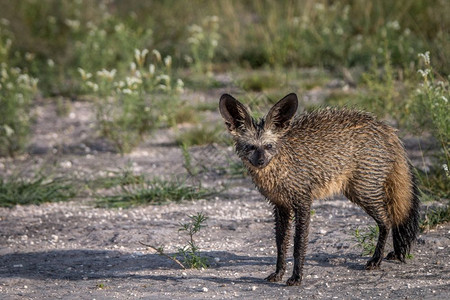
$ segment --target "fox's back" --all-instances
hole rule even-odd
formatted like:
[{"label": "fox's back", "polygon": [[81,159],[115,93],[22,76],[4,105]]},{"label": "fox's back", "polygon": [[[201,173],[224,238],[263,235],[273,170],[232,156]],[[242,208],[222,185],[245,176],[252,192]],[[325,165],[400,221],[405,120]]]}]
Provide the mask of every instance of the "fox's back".
[{"label": "fox's back", "polygon": [[273,196],[268,198],[283,198],[280,193],[284,193],[285,198],[299,190],[311,192],[313,198],[323,198],[343,191],[350,181],[355,180],[360,176],[370,177],[377,181],[385,178],[392,168],[395,161],[405,160],[404,151],[394,129],[386,124],[375,119],[372,115],[359,111],[347,109],[322,109],[303,114],[293,119],[290,127],[280,139],[280,147],[278,152],[267,167],[261,170],[250,170],[254,181],[264,194],[273,193],[278,193],[278,197]]}]

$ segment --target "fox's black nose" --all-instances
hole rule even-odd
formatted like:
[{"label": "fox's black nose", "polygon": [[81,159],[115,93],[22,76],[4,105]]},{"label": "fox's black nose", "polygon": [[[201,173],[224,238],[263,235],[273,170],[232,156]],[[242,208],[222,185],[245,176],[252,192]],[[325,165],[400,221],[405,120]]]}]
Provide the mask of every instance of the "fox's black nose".
[{"label": "fox's black nose", "polygon": [[265,162],[264,159],[258,159],[257,162],[258,166],[260,166],[264,165]]}]

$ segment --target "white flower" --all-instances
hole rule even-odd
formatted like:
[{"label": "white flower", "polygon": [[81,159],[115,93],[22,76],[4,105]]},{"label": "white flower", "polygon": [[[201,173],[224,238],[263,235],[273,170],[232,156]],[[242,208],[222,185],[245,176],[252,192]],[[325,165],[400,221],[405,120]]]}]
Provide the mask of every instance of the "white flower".
[{"label": "white flower", "polygon": [[155,65],[154,64],[150,64],[149,67],[149,72],[152,76],[155,72]]},{"label": "white flower", "polygon": [[12,68],[10,69],[10,73],[13,75],[19,75],[21,73],[21,69],[17,67]]},{"label": "white flower", "polygon": [[102,69],[101,71],[97,71],[97,76],[104,78],[108,80],[112,81],[115,76],[116,72],[116,69],[112,69],[111,71],[105,70],[107,69]]},{"label": "white flower", "polygon": [[193,58],[188,55],[186,55],[185,54],[184,59],[188,64],[191,64],[193,62]]},{"label": "white flower", "polygon": [[135,72],[136,70],[136,63],[132,62],[130,64],[130,68],[131,72]]},{"label": "white flower", "polygon": [[321,3],[316,3],[314,6],[317,11],[323,11],[325,8],[325,6]]},{"label": "white flower", "polygon": [[153,49],[152,52],[153,56],[154,54],[158,62],[161,61],[161,55],[159,51],[155,49]]},{"label": "white flower", "polygon": [[30,81],[30,79],[28,75],[26,74],[20,74],[17,78],[17,83],[22,84],[29,85]]},{"label": "white flower", "polygon": [[47,61],[47,65],[51,68],[53,68],[55,64],[53,60],[52,59],[48,59]]},{"label": "white flower", "polygon": [[65,22],[66,25],[73,30],[76,31],[80,28],[80,22],[81,21],[77,20],[66,19]]},{"label": "white flower", "polygon": [[172,63],[172,59],[171,56],[166,56],[164,60],[165,65],[168,67],[170,67]]},{"label": "white flower", "polygon": [[168,88],[166,85],[160,84],[156,87],[159,89],[163,91],[167,90]]},{"label": "white flower", "polygon": [[127,88],[126,88],[122,90],[122,93],[125,94],[129,95],[133,93],[132,90],[131,90]]},{"label": "white flower", "polygon": [[99,88],[98,84],[94,83],[90,81],[88,81],[87,80],[86,85],[89,87],[95,92],[97,92]]},{"label": "white flower", "polygon": [[196,45],[200,43],[200,40],[195,36],[191,37],[190,36],[187,40],[188,43],[191,44]]},{"label": "white flower", "polygon": [[399,22],[396,19],[395,21],[391,21],[386,24],[387,27],[395,30],[399,30],[400,28]]},{"label": "white flower", "polygon": [[430,53],[431,52],[427,51],[424,53],[419,53],[418,56],[423,59],[425,64],[428,65],[430,65]]},{"label": "white flower", "polygon": [[185,92],[184,91],[184,83],[181,79],[177,79],[176,86],[176,92],[181,93]]},{"label": "white flower", "polygon": [[114,28],[116,32],[120,32],[124,30],[125,28],[123,24],[121,23],[116,25],[115,24]]},{"label": "white flower", "polygon": [[165,82],[167,85],[170,81],[170,77],[168,75],[164,74],[157,76],[156,79],[158,82]]},{"label": "white flower", "polygon": [[14,130],[9,126],[6,124],[4,124],[3,126],[7,137],[9,137],[14,134]]},{"label": "white flower", "polygon": [[26,52],[25,55],[25,59],[29,61],[30,61],[34,60],[35,56],[35,54],[33,53]]},{"label": "white flower", "polygon": [[192,34],[199,33],[203,32],[203,31],[202,27],[198,26],[200,25],[194,24],[188,27],[188,31],[192,33]]},{"label": "white flower", "polygon": [[86,71],[81,68],[78,68],[78,72],[80,73],[82,80],[86,80],[91,78],[92,76],[92,74],[91,73],[87,73]]},{"label": "white flower", "polygon": [[142,66],[144,64],[145,58],[149,51],[147,49],[143,49],[142,51],[138,49],[135,49],[135,59],[139,66]]},{"label": "white flower", "polygon": [[135,77],[126,77],[125,82],[126,80],[127,87],[131,89],[135,89],[139,86],[138,85],[142,83],[142,79]]},{"label": "white flower", "polygon": [[422,77],[426,78],[430,72],[430,69],[424,69],[426,70],[419,69],[418,71],[419,75],[420,73]]}]

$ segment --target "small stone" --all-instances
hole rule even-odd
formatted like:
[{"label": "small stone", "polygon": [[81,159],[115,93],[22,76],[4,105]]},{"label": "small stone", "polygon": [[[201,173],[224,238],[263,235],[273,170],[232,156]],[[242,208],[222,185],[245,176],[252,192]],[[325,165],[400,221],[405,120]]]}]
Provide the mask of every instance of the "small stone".
[{"label": "small stone", "polygon": [[203,287],[202,290],[202,292],[208,292],[208,288],[207,287]]},{"label": "small stone", "polygon": [[253,291],[254,291],[258,288],[256,286],[252,286],[251,289]]}]

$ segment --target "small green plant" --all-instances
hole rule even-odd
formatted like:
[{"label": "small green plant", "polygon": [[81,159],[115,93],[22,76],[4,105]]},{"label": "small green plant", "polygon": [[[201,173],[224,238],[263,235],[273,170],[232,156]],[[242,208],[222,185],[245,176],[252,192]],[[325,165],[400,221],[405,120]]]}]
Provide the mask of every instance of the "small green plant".
[{"label": "small green plant", "polygon": [[420,224],[420,228],[422,231],[426,231],[434,228],[439,224],[450,222],[450,204],[446,205],[446,206],[434,209],[431,210],[426,212],[424,219],[421,220]]},{"label": "small green plant", "polygon": [[362,256],[373,255],[373,254],[375,250],[377,238],[379,234],[379,230],[378,226],[369,226],[367,230],[363,230],[363,231],[358,228],[355,230],[354,234],[353,234],[358,244],[362,249],[362,253],[361,254]]},{"label": "small green plant", "polygon": [[184,263],[190,268],[200,269],[201,268],[206,268],[209,266],[207,258],[199,255],[199,247],[194,239],[194,235],[198,233],[202,228],[207,226],[203,224],[207,221],[207,217],[201,213],[197,213],[196,215],[189,216],[191,222],[180,224],[179,231],[186,232],[189,238],[187,244],[183,247],[179,248],[178,253],[182,258]]},{"label": "small green plant", "polygon": [[[186,245],[179,248],[177,254],[173,255],[166,254],[162,245],[158,247],[141,242],[139,242],[143,245],[151,248],[161,255],[164,256],[178,264],[182,269],[193,268],[197,269],[206,268],[209,266],[208,258],[201,256],[199,252],[199,248],[198,244],[195,240],[194,237],[202,228],[206,227],[205,223],[208,218],[202,213],[196,213],[198,214],[189,216],[190,222],[186,223],[181,223],[178,232],[186,232],[188,236],[188,240]],[[177,258],[181,256],[181,260]]]},{"label": "small green plant", "polygon": [[103,283],[98,283],[96,286],[97,289],[105,289],[106,287],[107,286]]},{"label": "small green plant", "polygon": [[169,181],[156,178],[149,181],[148,180],[135,184],[128,184],[119,186],[119,191],[111,195],[97,195],[97,206],[102,207],[111,207],[116,208],[121,207],[126,208],[139,205],[152,204],[161,204],[172,201],[179,202],[185,200],[191,200],[204,198],[212,193],[210,190],[197,186],[188,185],[182,181],[176,180]]},{"label": "small green plant", "polygon": [[7,179],[0,178],[0,206],[7,207],[18,205],[39,204],[47,202],[55,202],[68,200],[72,198],[76,195],[76,190],[72,182],[66,178],[60,177],[53,178],[45,176],[42,174],[36,174],[31,180],[16,176],[12,176]]}]

